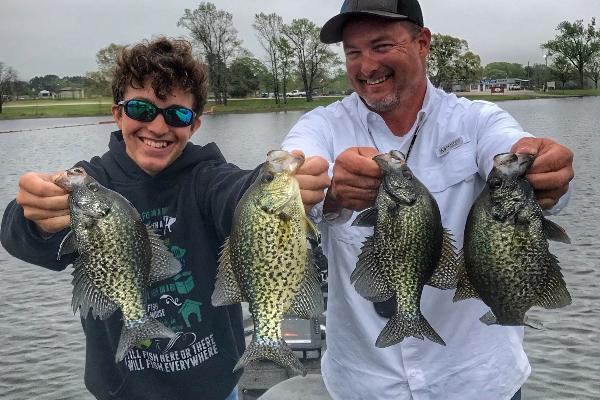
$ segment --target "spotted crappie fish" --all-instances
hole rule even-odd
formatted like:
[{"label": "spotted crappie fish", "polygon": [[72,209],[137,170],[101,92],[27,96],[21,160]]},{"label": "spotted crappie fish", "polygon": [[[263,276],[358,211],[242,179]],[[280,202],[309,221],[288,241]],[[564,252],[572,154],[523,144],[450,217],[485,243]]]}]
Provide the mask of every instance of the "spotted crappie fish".
[{"label": "spotted crappie fish", "polygon": [[75,313],[79,308],[83,317],[90,311],[95,318],[106,319],[118,308],[123,313],[123,325],[115,359],[118,363],[134,345],[145,340],[155,338],[174,338],[175,333],[147,314],[147,286],[177,274],[181,269],[181,265],[172,255],[159,237],[143,224],[137,211],[123,196],[102,186],[81,168],[75,167],[60,174],[53,179],[57,185],[69,191],[69,205],[71,221],[71,229],[60,245],[58,257],[77,251],[80,256],[74,261],[72,306]]},{"label": "spotted crappie fish", "polygon": [[307,319],[319,316],[323,311],[323,298],[318,279],[318,272],[311,259],[307,245],[307,238],[317,239],[318,234],[314,225],[306,217],[297,180],[293,176],[304,161],[304,157],[297,157],[285,151],[277,150],[268,153],[266,161],[257,179],[244,195],[236,207],[231,235],[226,239],[220,258],[216,284],[212,297],[212,305],[219,306],[248,301],[254,324],[254,334],[251,342],[235,367],[234,372],[255,360],[267,359],[295,372],[306,374],[305,368],[284,341],[281,330],[281,322],[284,315],[292,315]]},{"label": "spotted crappie fish", "polygon": [[406,163],[404,155],[396,150],[373,158],[382,170],[383,176],[375,202],[375,206],[360,213],[352,225],[359,226],[374,226],[373,236],[368,236],[363,244],[356,268],[351,275],[351,281],[360,295],[372,302],[381,302],[396,297],[397,307],[377,339],[376,346],[384,348],[398,343],[410,336],[424,340],[423,336],[442,345],[446,344],[420,312],[420,300],[424,285],[428,284],[441,289],[456,288],[456,260],[451,233],[443,228],[437,203],[425,186],[415,177]]},{"label": "spotted crappie fish", "polygon": [[494,156],[494,166],[488,177],[486,186],[472,206],[466,222],[463,251],[464,266],[454,301],[470,298],[479,298],[492,309],[480,319],[486,324],[513,325],[530,325],[525,314],[533,305],[548,308],[561,308],[572,302],[557,260],[549,251],[548,240],[555,240],[570,244],[570,240],[562,228],[544,217],[531,186],[524,176],[535,158],[529,154],[503,153]]}]

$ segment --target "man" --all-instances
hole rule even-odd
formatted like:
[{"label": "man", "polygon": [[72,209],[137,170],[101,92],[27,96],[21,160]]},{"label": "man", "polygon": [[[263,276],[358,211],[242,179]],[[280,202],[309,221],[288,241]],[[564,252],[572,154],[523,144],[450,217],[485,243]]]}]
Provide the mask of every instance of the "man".
[{"label": "man", "polygon": [[480,300],[452,303],[453,290],[444,291],[425,286],[421,302],[422,313],[448,346],[409,337],[396,345],[381,349],[373,345],[396,305],[392,302],[372,304],[360,296],[350,283],[350,275],[355,267],[362,243],[373,229],[350,226],[352,213],[373,205],[381,173],[372,156],[395,149],[404,153],[413,172],[431,191],[440,208],[443,225],[453,233],[458,249],[462,247],[464,226],[470,206],[483,187],[495,154],[512,150],[537,155],[528,177],[543,208],[556,213],[566,202],[569,183],[573,176],[572,152],[551,140],[531,138],[511,116],[493,104],[457,98],[433,87],[426,76],[426,59],[431,45],[431,32],[425,26],[418,0],[346,0],[339,15],[329,20],[321,29],[321,40],[326,43],[343,42],[348,78],[356,93],[325,108],[318,108],[302,117],[284,140],[283,148],[300,148],[308,155],[324,157],[332,164],[332,182],[323,204],[313,210],[315,218],[326,217],[321,224],[324,250],[329,259],[328,348],[322,360],[322,373],[328,390],[334,399],[407,399],[484,400],[520,398],[520,388],[530,374],[530,367],[522,346],[523,327],[486,326],[478,320],[488,309]]},{"label": "man", "polygon": [[[117,311],[106,320],[95,319],[83,309],[82,323],[86,339],[85,385],[97,399],[139,399],[150,400],[201,399],[228,400],[237,398],[236,384],[240,375],[231,372],[245,348],[240,306],[212,307],[211,300],[220,248],[230,230],[234,208],[259,171],[244,171],[226,162],[215,143],[204,146],[194,145],[188,141],[201,124],[201,116],[207,97],[207,76],[204,66],[194,59],[190,44],[184,41],[158,38],[129,47],[120,55],[113,82],[113,116],[120,130],[111,134],[108,152],[87,162],[77,163],[103,185],[120,193],[136,207],[145,223],[157,229],[183,266],[181,273],[148,288],[148,307],[159,320],[178,334],[174,340],[154,339],[129,352],[122,362],[115,363],[115,355],[123,322],[121,312]],[[67,255],[56,261],[59,246],[69,224],[68,194],[50,180],[51,175],[31,172],[20,177],[17,199],[9,204],[2,219],[1,242],[9,253],[25,261],[54,270],[62,270],[75,259]],[[308,159],[298,174],[304,203],[308,209],[323,198],[323,189],[328,186],[327,163],[317,158]]]}]

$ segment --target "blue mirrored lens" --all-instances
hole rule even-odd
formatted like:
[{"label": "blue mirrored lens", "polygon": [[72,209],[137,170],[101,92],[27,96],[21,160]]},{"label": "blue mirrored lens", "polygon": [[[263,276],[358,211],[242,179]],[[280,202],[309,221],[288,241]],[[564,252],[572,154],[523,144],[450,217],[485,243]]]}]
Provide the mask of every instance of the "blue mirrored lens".
[{"label": "blue mirrored lens", "polygon": [[157,113],[157,107],[151,103],[145,101],[139,100],[131,100],[126,103],[125,111],[127,115],[133,119],[140,121],[147,122],[152,121],[155,117]]},{"label": "blue mirrored lens", "polygon": [[181,127],[191,125],[193,117],[193,111],[184,107],[176,106],[165,109],[163,114],[167,123],[172,126]]}]

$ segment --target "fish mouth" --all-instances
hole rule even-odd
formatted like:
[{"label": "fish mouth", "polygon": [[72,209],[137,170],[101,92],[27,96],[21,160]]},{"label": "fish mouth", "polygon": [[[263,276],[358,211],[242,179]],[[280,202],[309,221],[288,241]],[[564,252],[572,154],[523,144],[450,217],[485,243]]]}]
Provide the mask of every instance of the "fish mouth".
[{"label": "fish mouth", "polygon": [[303,164],[306,158],[302,155],[296,155],[291,153],[284,150],[273,150],[268,152],[266,162],[271,166],[273,171],[277,173],[282,172],[286,172],[292,174],[294,174]]},{"label": "fish mouth", "polygon": [[535,156],[530,154],[520,153],[515,153],[517,157],[518,162],[520,169],[522,169],[527,170],[532,164],[535,158]]},{"label": "fish mouth", "polygon": [[405,156],[401,151],[393,150],[387,153],[377,155],[372,158],[378,165],[382,171],[388,172],[399,169],[406,164]]},{"label": "fish mouth", "polygon": [[80,167],[75,167],[62,172],[58,173],[51,178],[51,181],[56,185],[68,191],[72,191],[77,184],[81,184],[87,175],[84,169]]}]

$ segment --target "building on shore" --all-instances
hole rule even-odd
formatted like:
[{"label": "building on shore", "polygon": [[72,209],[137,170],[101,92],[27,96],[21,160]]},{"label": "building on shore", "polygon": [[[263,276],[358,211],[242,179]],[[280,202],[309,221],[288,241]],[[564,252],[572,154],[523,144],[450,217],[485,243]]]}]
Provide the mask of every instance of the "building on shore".
[{"label": "building on shore", "polygon": [[58,98],[61,99],[81,99],[85,97],[84,90],[85,89],[80,88],[70,87],[66,87],[58,90]]}]

